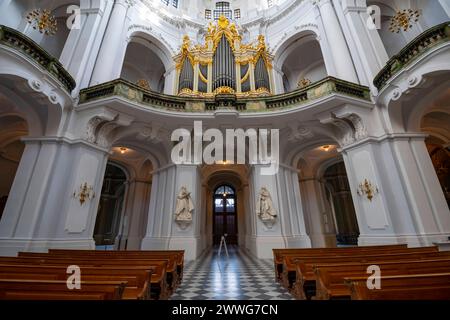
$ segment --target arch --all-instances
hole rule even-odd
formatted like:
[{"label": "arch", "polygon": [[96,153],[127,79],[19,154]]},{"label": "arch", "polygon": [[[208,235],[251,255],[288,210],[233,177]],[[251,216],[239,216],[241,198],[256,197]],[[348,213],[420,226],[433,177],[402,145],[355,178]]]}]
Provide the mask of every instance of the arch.
[{"label": "arch", "polygon": [[446,95],[448,98],[448,89],[450,86],[450,82],[449,77],[450,73],[450,69],[443,71],[439,71],[428,73],[422,76],[429,79],[428,81],[432,80],[432,78],[439,78],[434,80],[439,84],[431,90],[428,88],[424,90],[424,94],[420,100],[416,103],[414,108],[408,112],[408,109],[404,110],[403,118],[406,119],[405,127],[406,131],[417,132],[421,130],[421,123],[424,116],[428,113],[435,107],[434,104],[442,95]]},{"label": "arch", "polygon": [[122,221],[125,210],[125,201],[128,191],[127,182],[129,178],[128,170],[120,164],[114,161],[108,161],[105,172],[105,176],[97,214],[94,232],[94,239],[97,246],[113,246],[117,248],[120,247],[120,229],[123,223]]},{"label": "arch", "polygon": [[326,188],[331,196],[330,200],[332,201],[332,210],[334,215],[337,241],[338,244],[343,245],[358,245],[358,238],[360,233],[354,205],[344,162],[341,160],[330,164],[323,173],[322,180],[325,182]]},{"label": "arch", "polygon": [[283,78],[284,91],[287,92],[295,90],[299,87],[303,87],[323,79],[328,75],[323,49],[316,33],[309,31],[302,31],[295,34],[283,43],[277,51],[275,58],[275,67],[282,72]]},{"label": "arch", "polygon": [[237,202],[236,201],[237,211],[237,233],[238,231],[236,242],[240,245],[244,245],[246,240],[247,232],[249,230],[248,221],[248,202],[246,198],[250,196],[245,192],[245,188],[248,184],[247,177],[248,177],[249,167],[245,165],[213,165],[209,166],[203,166],[201,169],[203,185],[202,201],[205,205],[202,211],[203,217],[202,219],[204,227],[204,233],[208,242],[208,245],[212,245],[214,241],[213,236],[213,204],[214,192],[219,186],[226,185],[232,187],[235,191]]},{"label": "arch", "polygon": [[46,70],[39,66],[27,56],[10,48],[4,48],[0,53],[0,58],[2,62],[0,65],[0,85],[1,91],[9,100],[14,102],[15,106],[15,112],[23,114],[29,125],[30,134],[38,136],[39,135],[57,136],[59,133],[66,115],[64,110],[73,104],[73,100],[69,93],[62,88],[62,84]]},{"label": "arch", "polygon": [[299,41],[302,41],[299,43],[304,43],[309,41],[318,40],[319,36],[318,31],[311,29],[304,29],[299,31],[295,30],[290,34],[286,35],[284,39],[275,47],[274,52],[275,59],[274,60],[274,66],[281,66],[286,58],[293,50],[292,45],[293,44]]},{"label": "arch", "polygon": [[136,30],[140,28],[140,26],[132,26],[130,32],[127,37],[127,43],[135,42],[139,43],[155,53],[162,62],[166,70],[173,68],[175,64],[172,57],[174,56],[174,50],[170,46],[170,45],[163,40],[146,31]]},{"label": "arch", "polygon": [[335,146],[339,146],[338,140],[331,137],[323,136],[315,139],[311,141],[304,143],[298,143],[288,148],[289,152],[284,159],[286,163],[292,167],[297,168],[300,160],[303,153],[316,148],[327,145]]}]

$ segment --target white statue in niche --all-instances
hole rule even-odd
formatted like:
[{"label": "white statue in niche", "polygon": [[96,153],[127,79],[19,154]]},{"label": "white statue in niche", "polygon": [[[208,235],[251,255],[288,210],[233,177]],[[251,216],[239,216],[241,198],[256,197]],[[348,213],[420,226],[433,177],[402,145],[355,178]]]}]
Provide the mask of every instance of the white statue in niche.
[{"label": "white statue in niche", "polygon": [[191,193],[186,190],[188,189],[184,186],[182,186],[179,193],[177,197],[176,209],[175,214],[175,220],[178,222],[191,222],[193,218],[192,219],[192,215],[194,208],[193,202],[191,197]]},{"label": "white statue in niche", "polygon": [[257,214],[263,222],[274,222],[277,216],[277,213],[273,205],[272,199],[270,193],[266,187],[262,187],[259,194],[256,211]]}]

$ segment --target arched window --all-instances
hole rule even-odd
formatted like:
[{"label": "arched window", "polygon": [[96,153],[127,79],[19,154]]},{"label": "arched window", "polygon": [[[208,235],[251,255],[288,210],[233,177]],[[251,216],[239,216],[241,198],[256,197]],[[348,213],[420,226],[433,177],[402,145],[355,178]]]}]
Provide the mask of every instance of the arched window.
[{"label": "arched window", "polygon": [[216,3],[216,7],[214,11],[214,19],[217,20],[221,17],[219,16],[224,16],[228,18],[228,19],[232,19],[232,11],[230,8],[230,4],[231,3],[222,1]]},{"label": "arched window", "polygon": [[234,195],[234,191],[231,187],[227,186],[220,186],[222,187],[217,188],[215,194],[217,195],[221,195],[225,197],[229,195]]}]

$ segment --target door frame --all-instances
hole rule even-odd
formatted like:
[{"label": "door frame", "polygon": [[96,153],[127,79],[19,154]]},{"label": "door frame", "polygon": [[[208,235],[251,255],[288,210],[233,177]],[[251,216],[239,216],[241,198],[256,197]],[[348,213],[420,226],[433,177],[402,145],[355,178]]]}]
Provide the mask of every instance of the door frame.
[{"label": "door frame", "polygon": [[[232,185],[228,184],[219,184],[214,190],[212,194],[213,201],[212,202],[212,210],[213,220],[212,218],[213,225],[212,229],[213,245],[219,244],[221,236],[217,239],[218,236],[215,234],[216,224],[216,207],[215,200],[224,198],[216,194],[218,189],[224,187],[228,187],[232,189],[233,193],[232,197],[230,196],[225,197],[225,199],[234,199],[234,209],[233,213],[235,222],[235,233],[234,238],[230,244],[238,244],[238,217],[237,194],[236,190]],[[227,217],[226,202],[224,202],[224,212],[221,214],[225,217]],[[226,230],[227,223],[227,219],[223,218],[224,228]]]}]

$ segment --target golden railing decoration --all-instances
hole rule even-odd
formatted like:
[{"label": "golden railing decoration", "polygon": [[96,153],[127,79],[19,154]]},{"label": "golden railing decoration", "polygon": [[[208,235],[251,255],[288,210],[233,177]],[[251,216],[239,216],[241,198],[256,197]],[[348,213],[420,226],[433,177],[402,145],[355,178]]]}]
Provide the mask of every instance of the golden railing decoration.
[{"label": "golden railing decoration", "polygon": [[[206,31],[204,44],[193,44],[189,36],[184,35],[179,54],[174,57],[177,71],[176,93],[183,96],[204,97],[212,97],[216,95],[225,93],[240,96],[253,96],[270,95],[272,91],[272,57],[266,45],[264,36],[260,35],[255,43],[242,43],[242,38],[236,25],[228,20],[225,16],[221,16],[216,23],[210,23]],[[233,85],[215,84],[214,72],[216,64],[215,57],[221,49],[224,55],[223,44],[224,37],[232,53],[232,57],[227,53],[228,70],[232,67],[233,71],[232,81]],[[188,79],[189,85],[183,85],[182,81]],[[258,77],[266,79],[258,82]]]},{"label": "golden railing decoration", "polygon": [[364,181],[359,184],[357,192],[360,196],[366,195],[368,200],[371,202],[374,196],[374,195],[379,193],[378,187],[374,186],[368,179],[365,179]]},{"label": "golden railing decoration", "polygon": [[95,195],[93,187],[88,185],[89,184],[85,183],[83,185],[82,183],[78,191],[76,191],[73,193],[73,197],[78,199],[80,203],[81,206],[87,201],[95,198]]},{"label": "golden railing decoration", "polygon": [[393,33],[399,33],[402,28],[405,32],[407,31],[413,27],[413,23],[415,23],[419,20],[420,14],[418,10],[407,9],[403,9],[396,12],[396,13],[391,19],[389,30]]},{"label": "golden railing decoration", "polygon": [[56,34],[57,30],[57,22],[56,17],[52,15],[50,10],[46,9],[35,9],[28,13],[26,17],[28,22],[33,28],[33,29],[37,30],[41,33],[52,36]]}]

